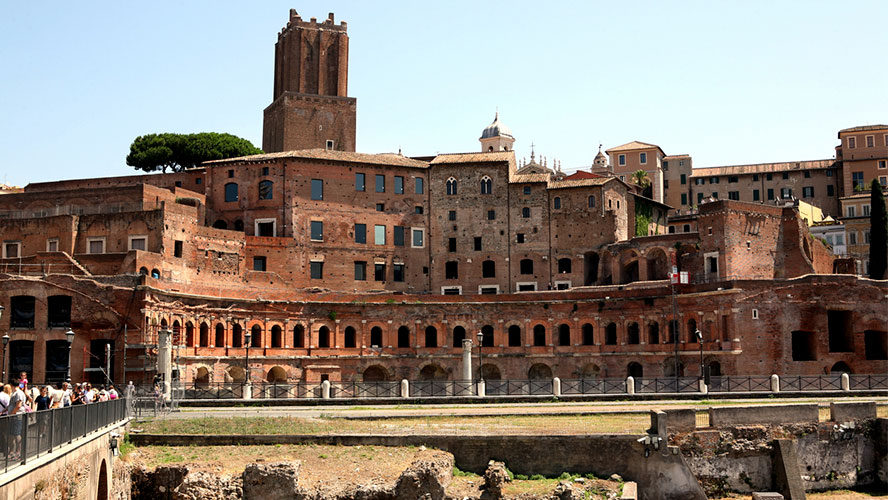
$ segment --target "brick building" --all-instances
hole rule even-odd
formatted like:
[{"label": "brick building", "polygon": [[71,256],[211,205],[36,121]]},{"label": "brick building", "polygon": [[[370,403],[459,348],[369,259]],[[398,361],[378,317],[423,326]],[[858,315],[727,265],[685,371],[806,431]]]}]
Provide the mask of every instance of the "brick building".
[{"label": "brick building", "polygon": [[[354,152],[354,100],[346,97],[347,43],[344,24],[304,22],[293,12],[276,45],[275,100],[266,111],[265,154],[210,162],[187,172],[29,184],[22,192],[0,195],[0,304],[5,307],[0,329],[11,336],[3,366],[7,374],[26,370],[36,382],[59,380],[67,366],[64,331],[75,330],[71,369],[74,378],[102,381],[106,345],[111,345],[112,379],[148,381],[155,371],[158,330],[172,330],[179,375],[188,383],[335,381],[459,378],[463,340],[482,332],[485,378],[578,378],[675,375],[675,355],[680,358],[679,374],[695,375],[700,349],[694,331],[702,331],[705,362],[717,374],[815,374],[846,370],[884,374],[888,357],[887,282],[831,274],[833,259],[826,246],[811,236],[796,207],[726,199],[705,203],[672,234],[663,201],[686,192],[690,156],[667,157],[658,146],[636,143],[608,150],[612,163],[600,151],[592,171],[566,175],[538,160],[518,164],[512,149],[516,137],[497,119],[481,132],[479,151],[420,158]],[[621,178],[645,165],[654,183],[649,197]],[[690,283],[671,286],[668,279],[673,269],[690,275]],[[246,365],[246,333],[250,333],[250,365]]]}]

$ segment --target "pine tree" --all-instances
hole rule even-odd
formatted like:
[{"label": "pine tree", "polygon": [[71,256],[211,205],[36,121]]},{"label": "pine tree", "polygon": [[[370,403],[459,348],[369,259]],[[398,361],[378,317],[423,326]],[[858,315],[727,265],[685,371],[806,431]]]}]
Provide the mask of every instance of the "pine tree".
[{"label": "pine tree", "polygon": [[881,185],[878,180],[874,179],[871,186],[870,219],[871,223],[870,234],[870,254],[869,258],[870,266],[870,278],[875,279],[884,279],[886,268],[888,268],[888,215],[886,211],[885,199],[883,194]]}]

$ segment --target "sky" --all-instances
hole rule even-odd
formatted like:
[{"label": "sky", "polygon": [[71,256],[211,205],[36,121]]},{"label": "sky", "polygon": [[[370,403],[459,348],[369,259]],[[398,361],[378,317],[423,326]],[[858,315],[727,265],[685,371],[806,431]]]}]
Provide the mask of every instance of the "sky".
[{"label": "sky", "polygon": [[566,173],[591,164],[600,143],[605,149],[635,140],[657,144],[668,154],[691,154],[696,167],[831,158],[841,128],[888,122],[887,2],[880,0],[847,3],[811,1],[585,2],[459,1],[435,2],[299,1],[159,1],[151,2],[3,2],[0,6],[0,182],[22,186],[30,182],[135,174],[124,159],[134,138],[147,133],[217,131],[242,136],[261,148],[262,110],[272,102],[274,44],[293,7],[304,18],[325,19],[330,11],[349,24],[349,96],[357,98],[357,150],[364,153],[397,152],[412,156],[481,150],[478,139],[498,108],[501,122],[513,130],[517,157],[529,157],[532,143],[538,155],[560,161]]}]

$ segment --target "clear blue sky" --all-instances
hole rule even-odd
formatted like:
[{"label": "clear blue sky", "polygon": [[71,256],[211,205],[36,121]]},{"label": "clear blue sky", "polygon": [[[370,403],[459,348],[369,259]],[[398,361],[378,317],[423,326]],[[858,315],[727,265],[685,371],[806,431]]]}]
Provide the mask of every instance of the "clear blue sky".
[{"label": "clear blue sky", "polygon": [[477,150],[479,133],[492,119],[496,108],[515,136],[518,156],[528,156],[533,141],[539,154],[560,159],[566,172],[591,163],[600,141],[607,148],[637,139],[659,145],[669,154],[690,153],[697,167],[831,157],[839,128],[888,122],[888,67],[886,63],[888,2],[880,0],[847,3],[799,1],[601,2],[291,2],[248,2],[219,1],[157,2],[3,2],[0,12],[0,180],[16,185],[59,179],[132,174],[124,159],[133,138],[144,133],[218,131],[241,135],[261,147],[262,111],[270,102],[273,86],[273,46],[292,6],[305,18],[324,19],[330,11],[349,24],[350,46],[349,94],[358,99],[358,151],[367,152],[403,151],[406,156]]}]

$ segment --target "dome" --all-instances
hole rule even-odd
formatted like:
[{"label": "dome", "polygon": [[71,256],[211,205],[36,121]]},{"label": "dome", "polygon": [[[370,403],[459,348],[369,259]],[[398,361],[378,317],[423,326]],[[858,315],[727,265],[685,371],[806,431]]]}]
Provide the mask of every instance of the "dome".
[{"label": "dome", "polygon": [[510,129],[506,126],[498,121],[498,111],[493,122],[483,130],[481,139],[485,139],[497,137],[506,137],[514,140]]}]

